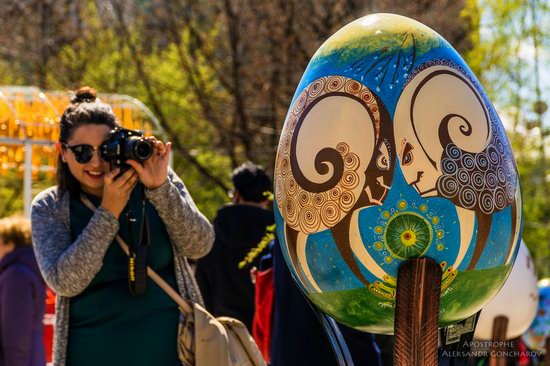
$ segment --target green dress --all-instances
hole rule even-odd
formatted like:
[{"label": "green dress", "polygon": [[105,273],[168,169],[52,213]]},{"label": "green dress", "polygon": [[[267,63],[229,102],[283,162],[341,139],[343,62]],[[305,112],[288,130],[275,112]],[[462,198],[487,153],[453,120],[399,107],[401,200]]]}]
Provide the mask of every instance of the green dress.
[{"label": "green dress", "polygon": [[[102,267],[85,291],[70,299],[69,335],[67,354],[67,366],[160,366],[181,366],[177,353],[177,331],[179,312],[173,300],[168,297],[162,289],[148,278],[146,294],[134,297],[130,294],[128,283],[128,259],[116,241],[113,241],[105,255]],[[147,202],[145,208],[148,217],[151,237],[148,253],[148,265],[173,287],[177,288],[174,270],[172,246],[167,231],[153,206]],[[139,185],[132,193],[130,200],[119,219],[120,226],[119,233],[128,244],[139,242],[139,224],[142,219],[142,189]],[[92,216],[92,212],[79,201],[72,199],[70,205],[70,217],[73,240],[83,231]],[[130,224],[127,215],[130,209],[131,216],[137,219],[137,223]],[[97,206],[101,202],[97,197],[88,197]]]}]

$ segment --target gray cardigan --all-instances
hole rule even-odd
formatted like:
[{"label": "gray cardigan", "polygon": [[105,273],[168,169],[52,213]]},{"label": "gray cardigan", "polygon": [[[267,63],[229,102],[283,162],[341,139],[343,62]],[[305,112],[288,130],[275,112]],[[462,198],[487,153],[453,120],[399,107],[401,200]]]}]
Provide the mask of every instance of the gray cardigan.
[{"label": "gray cardigan", "polygon": [[[33,244],[37,260],[42,274],[46,282],[57,294],[54,345],[54,366],[64,366],[68,338],[70,298],[83,292],[102,267],[104,255],[111,244],[119,228],[118,220],[106,209],[98,208],[86,227],[73,243],[71,239],[70,220],[70,199],[68,193],[61,195],[57,187],[51,187],[38,194],[33,201],[31,211]],[[176,174],[170,171],[168,181],[155,190],[146,190],[146,197],[156,209],[166,228],[172,243],[176,276],[179,293],[188,300],[202,303],[202,299],[186,257],[194,259],[205,256],[211,250],[214,237],[214,232],[209,222],[198,210],[183,183]]]}]

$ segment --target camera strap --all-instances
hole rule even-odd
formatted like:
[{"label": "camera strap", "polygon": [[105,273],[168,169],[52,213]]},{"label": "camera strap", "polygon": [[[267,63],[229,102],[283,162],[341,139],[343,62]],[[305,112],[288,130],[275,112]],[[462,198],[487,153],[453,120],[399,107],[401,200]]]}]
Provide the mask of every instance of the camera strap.
[{"label": "camera strap", "polygon": [[[146,291],[147,285],[147,254],[150,241],[150,234],[149,225],[145,209],[145,201],[143,198],[142,203],[142,217],[140,229],[140,241],[138,245],[127,245],[118,233],[115,238],[123,250],[128,256],[128,276],[130,293],[134,296],[142,295]],[[93,212],[95,212],[96,208],[94,204],[83,194],[81,194],[81,202]],[[131,227],[133,222],[138,221],[134,218],[129,218],[129,232],[131,233]],[[132,243],[133,241],[131,235],[128,237]]]},{"label": "camera strap", "polygon": [[[139,243],[129,246],[128,271],[128,277],[130,293],[134,296],[138,296],[146,292],[147,286],[147,256],[150,239],[150,235],[149,224],[145,208],[145,201],[143,198],[142,203],[142,210],[141,221],[139,229],[140,237]],[[129,223],[130,239],[132,234],[131,225],[131,217]]]}]

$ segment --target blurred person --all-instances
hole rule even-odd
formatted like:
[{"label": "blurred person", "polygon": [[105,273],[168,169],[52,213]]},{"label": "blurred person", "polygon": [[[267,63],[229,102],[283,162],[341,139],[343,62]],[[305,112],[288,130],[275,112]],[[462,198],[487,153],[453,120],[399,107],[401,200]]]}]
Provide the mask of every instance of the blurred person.
[{"label": "blurred person", "polygon": [[0,361],[0,366],[45,366],[45,356],[43,340],[43,320],[45,304],[46,288],[38,268],[32,248],[31,232],[29,220],[18,216],[0,219]]},{"label": "blurred person", "polygon": [[[149,137],[153,155],[142,163],[127,159],[128,169],[122,173],[120,167],[111,170],[111,165],[101,157],[100,152],[112,130],[119,125],[111,107],[96,98],[95,90],[86,87],[79,90],[61,117],[59,141],[55,144],[58,154],[57,185],[45,190],[35,197],[32,206],[32,221],[34,249],[40,269],[47,283],[56,293],[56,318],[54,342],[54,362],[55,366],[72,365],[86,366],[90,365],[177,366],[181,365],[177,352],[177,339],[179,311],[175,302],[149,278],[145,278],[146,289],[140,294],[128,284],[134,279],[129,274],[133,263],[114,240],[117,233],[133,248],[139,250],[144,241],[147,246],[146,263],[188,301],[203,303],[187,259],[203,257],[210,250],[213,240],[213,230],[207,219],[199,212],[181,179],[167,166],[172,144]],[[84,196],[98,208],[94,212],[82,202]]]},{"label": "blurred person", "polygon": [[[271,246],[274,289],[274,298],[270,344],[271,366],[298,366],[305,365],[330,366],[338,364],[333,350],[326,333],[316,313],[312,308],[313,304],[308,300],[293,278],[284,258],[278,239],[277,238]],[[375,341],[373,334],[357,330],[338,323],[339,330],[344,338],[355,366],[382,366],[380,351]]]},{"label": "blurred person", "polygon": [[239,267],[239,263],[243,262],[249,252],[260,243],[268,227],[274,223],[273,213],[268,209],[270,202],[266,193],[272,190],[271,180],[262,167],[247,161],[232,172],[233,189],[229,192],[232,202],[220,208],[214,220],[215,240],[212,251],[197,262],[196,278],[204,298],[207,309],[215,316],[229,316],[241,320],[252,333],[252,321],[254,313],[254,286],[250,277],[250,269],[258,265],[261,255]]}]

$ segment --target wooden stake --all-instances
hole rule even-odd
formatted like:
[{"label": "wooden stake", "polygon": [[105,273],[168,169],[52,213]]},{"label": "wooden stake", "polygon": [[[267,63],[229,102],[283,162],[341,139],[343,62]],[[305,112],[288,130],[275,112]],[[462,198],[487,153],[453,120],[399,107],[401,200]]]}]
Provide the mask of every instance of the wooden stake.
[{"label": "wooden stake", "polygon": [[545,346],[546,350],[545,359],[545,365],[550,365],[550,336],[546,338],[546,342]]},{"label": "wooden stake", "polygon": [[396,297],[394,358],[396,366],[434,366],[438,364],[438,326],[442,271],[440,265],[435,261],[429,258],[414,258],[403,263],[398,269],[397,290]]},{"label": "wooden stake", "polygon": [[497,316],[494,320],[493,325],[492,338],[491,353],[489,361],[489,366],[506,366],[506,358],[503,354],[507,351],[506,342],[506,335],[508,323],[508,318],[505,316]]}]

